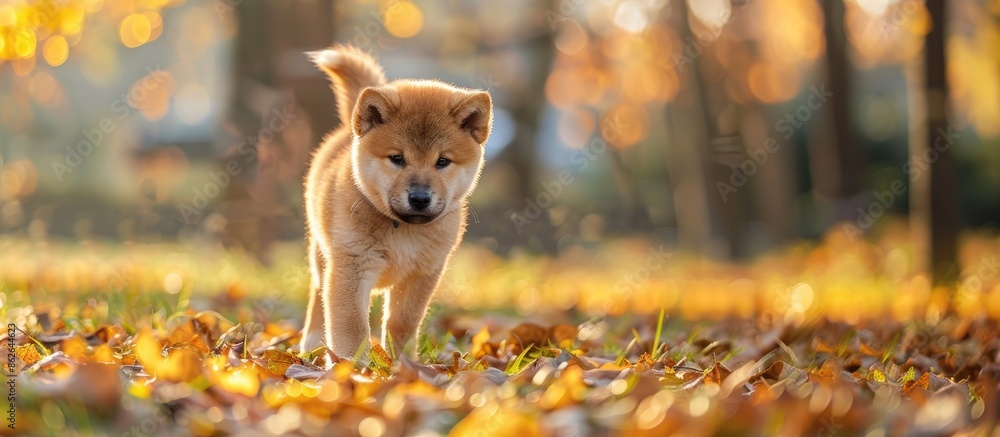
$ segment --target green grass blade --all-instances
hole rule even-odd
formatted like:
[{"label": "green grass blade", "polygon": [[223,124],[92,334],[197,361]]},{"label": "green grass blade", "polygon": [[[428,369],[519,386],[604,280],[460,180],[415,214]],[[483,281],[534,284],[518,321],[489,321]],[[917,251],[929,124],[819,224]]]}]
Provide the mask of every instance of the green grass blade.
[{"label": "green grass blade", "polygon": [[662,331],[665,314],[665,308],[661,308],[661,310],[659,314],[657,326],[654,338],[652,357],[655,361],[659,356],[660,342]]}]

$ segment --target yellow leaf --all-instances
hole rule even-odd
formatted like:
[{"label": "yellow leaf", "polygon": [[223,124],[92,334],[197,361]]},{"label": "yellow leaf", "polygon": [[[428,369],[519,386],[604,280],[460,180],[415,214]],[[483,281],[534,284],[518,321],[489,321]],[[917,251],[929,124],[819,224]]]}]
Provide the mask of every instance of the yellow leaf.
[{"label": "yellow leaf", "polygon": [[34,344],[25,344],[23,345],[15,346],[15,356],[28,366],[35,364],[43,358]]},{"label": "yellow leaf", "polygon": [[901,383],[905,383],[909,381],[912,381],[916,379],[915,371],[915,367],[910,367],[906,372],[901,378],[900,381]]},{"label": "yellow leaf", "polygon": [[389,370],[392,366],[393,362],[391,358],[385,350],[377,343],[373,345],[371,351],[371,357],[372,361],[378,369],[385,370]]},{"label": "yellow leaf", "polygon": [[77,361],[82,363],[87,361],[87,344],[80,336],[75,336],[61,341],[61,349],[65,355]]},{"label": "yellow leaf", "polygon": [[869,372],[866,378],[867,380],[872,381],[883,384],[887,382],[887,377],[884,372],[878,369],[874,369]]},{"label": "yellow leaf", "polygon": [[487,405],[473,411],[455,426],[448,435],[454,437],[484,435],[484,431],[487,435],[502,435],[507,436],[530,437],[541,435],[538,425],[538,420],[521,412],[513,411],[509,408],[502,407],[498,410],[493,406]]},{"label": "yellow leaf", "polygon": [[334,364],[332,373],[334,381],[343,382],[349,380],[353,372],[353,368],[351,365],[339,362]]},{"label": "yellow leaf", "polygon": [[135,346],[135,352],[140,364],[142,364],[148,373],[158,378],[173,382],[185,382],[195,379],[200,373],[201,361],[193,350],[185,348],[171,350],[167,357],[163,357],[163,348],[159,341],[154,338],[150,328],[144,328],[136,335]]},{"label": "yellow leaf", "polygon": [[472,347],[471,351],[474,358],[479,358],[486,354],[486,351],[484,347],[488,342],[491,337],[491,335],[486,326],[484,325],[482,329],[472,338]]},{"label": "yellow leaf", "polygon": [[233,393],[242,394],[249,397],[256,396],[260,388],[260,379],[252,363],[247,363],[237,367],[215,373],[215,381],[218,387]]},{"label": "yellow leaf", "polygon": [[168,346],[188,346],[198,351],[203,354],[207,354],[210,350],[208,346],[197,332],[196,328],[191,320],[188,321],[176,327],[165,341]]},{"label": "yellow leaf", "polygon": [[130,395],[140,399],[149,399],[152,393],[152,388],[145,382],[131,382],[128,387],[127,391]]},{"label": "yellow leaf", "polygon": [[93,351],[93,359],[95,362],[106,363],[114,363],[116,362],[113,350],[106,344],[102,344],[95,347]]},{"label": "yellow leaf", "polygon": [[564,369],[556,380],[545,391],[539,401],[538,405],[544,409],[556,409],[570,405],[575,403],[582,399],[586,390],[586,386],[583,380],[583,372],[581,368],[577,366],[569,366]]}]

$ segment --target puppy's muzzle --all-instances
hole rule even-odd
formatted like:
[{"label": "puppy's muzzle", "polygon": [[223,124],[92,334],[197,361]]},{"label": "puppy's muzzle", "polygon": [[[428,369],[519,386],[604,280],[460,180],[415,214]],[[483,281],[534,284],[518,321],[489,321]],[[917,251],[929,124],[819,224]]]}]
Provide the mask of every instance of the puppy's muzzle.
[{"label": "puppy's muzzle", "polygon": [[407,191],[406,204],[405,208],[395,209],[392,211],[404,222],[411,224],[422,224],[431,222],[440,214],[442,209],[441,205],[434,205],[434,194],[428,187],[421,185],[413,185]]}]

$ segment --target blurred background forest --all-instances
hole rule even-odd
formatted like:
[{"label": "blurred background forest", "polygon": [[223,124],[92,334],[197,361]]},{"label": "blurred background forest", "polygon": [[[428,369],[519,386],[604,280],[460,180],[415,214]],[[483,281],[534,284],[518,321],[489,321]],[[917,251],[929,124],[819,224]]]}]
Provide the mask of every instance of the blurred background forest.
[{"label": "blurred background forest", "polygon": [[957,247],[965,229],[996,228],[1000,214],[1000,0],[609,0],[487,1],[361,0],[354,1],[160,0],[3,0],[0,4],[0,235],[19,239],[128,242],[210,241],[271,264],[274,245],[303,240],[302,181],[311,151],[325,133],[339,125],[326,78],[302,54],[337,42],[354,44],[374,53],[392,78],[434,78],[491,91],[496,108],[483,179],[471,202],[475,213],[466,240],[503,256],[517,252],[558,254],[618,237],[641,237],[687,252],[723,259],[745,259],[834,229],[861,238],[890,222],[906,223],[917,262],[944,280],[957,275]]}]

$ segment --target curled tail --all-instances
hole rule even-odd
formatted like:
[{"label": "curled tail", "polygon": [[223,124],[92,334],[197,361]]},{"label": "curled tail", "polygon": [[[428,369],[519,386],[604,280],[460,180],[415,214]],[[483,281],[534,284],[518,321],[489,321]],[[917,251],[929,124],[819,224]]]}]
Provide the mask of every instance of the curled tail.
[{"label": "curled tail", "polygon": [[387,82],[383,69],[369,54],[356,47],[348,45],[336,45],[328,49],[306,53],[314,63],[331,78],[335,92],[337,108],[342,125],[349,125],[355,104],[360,93],[365,87],[382,85]]}]

